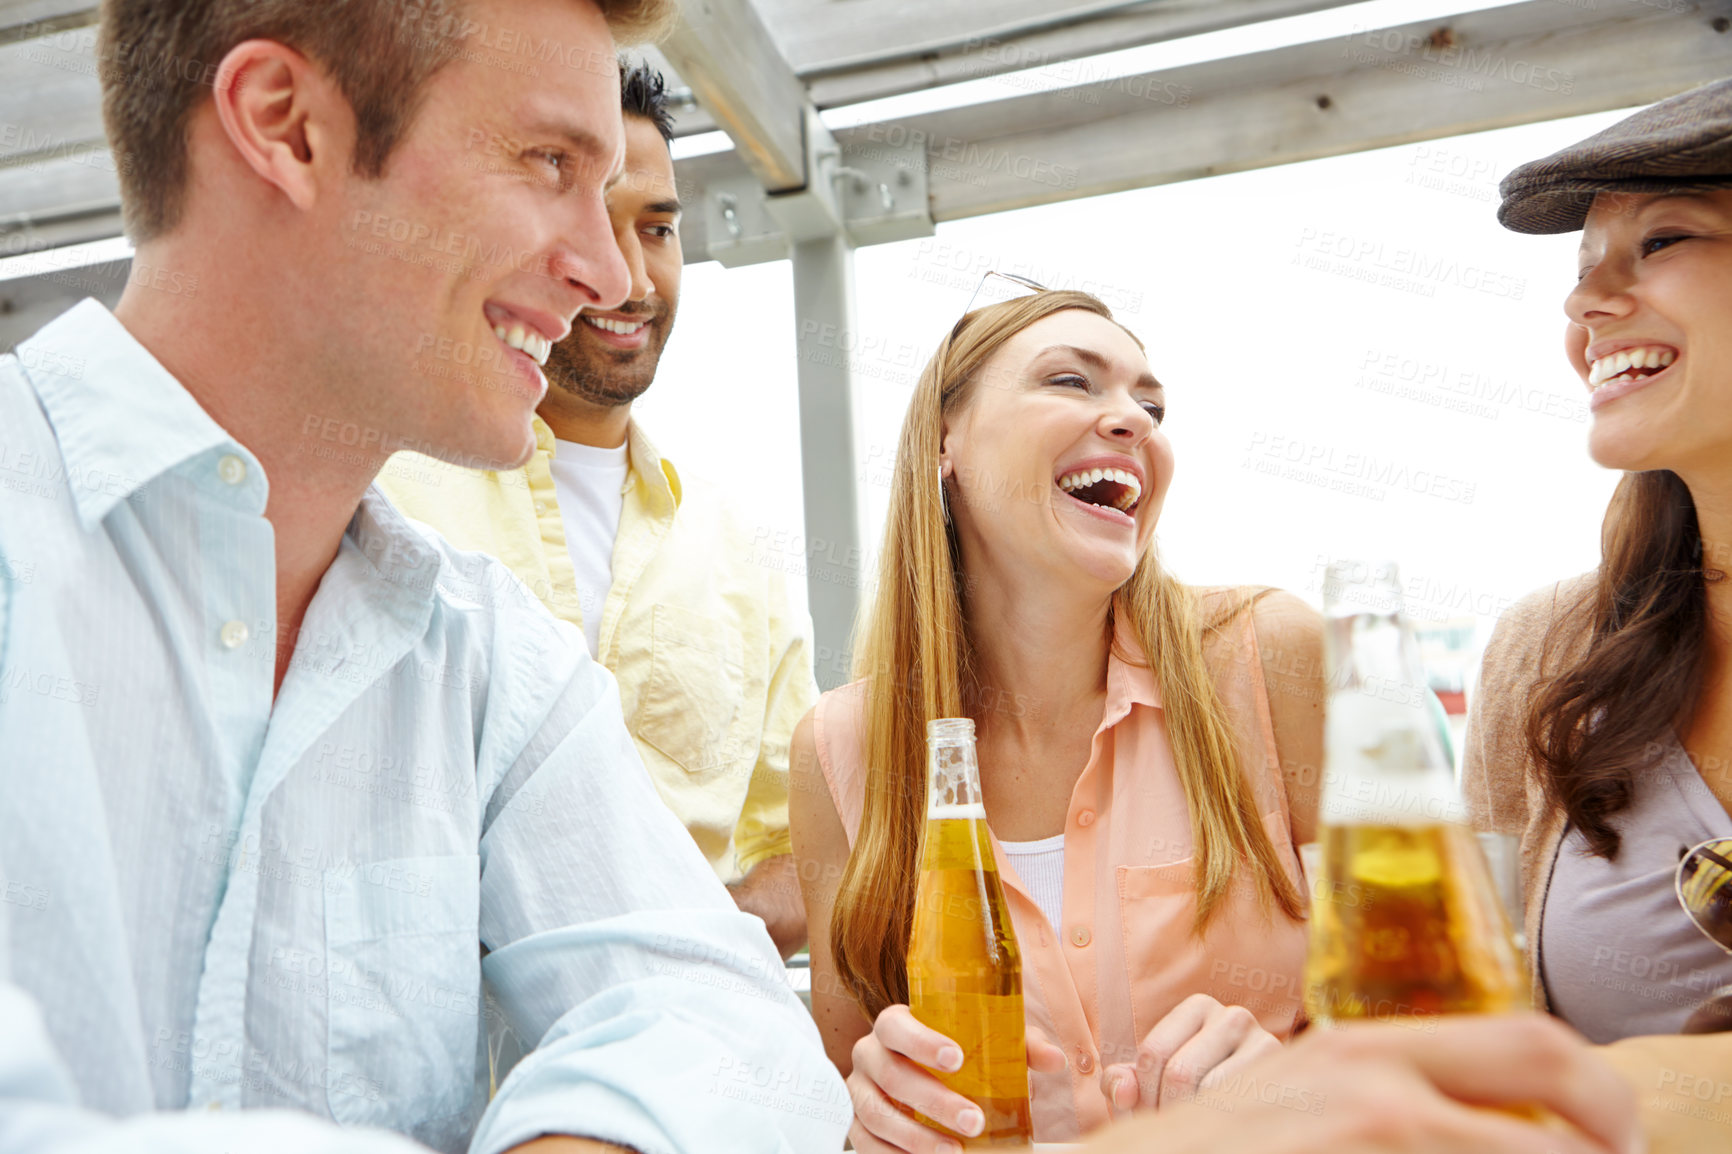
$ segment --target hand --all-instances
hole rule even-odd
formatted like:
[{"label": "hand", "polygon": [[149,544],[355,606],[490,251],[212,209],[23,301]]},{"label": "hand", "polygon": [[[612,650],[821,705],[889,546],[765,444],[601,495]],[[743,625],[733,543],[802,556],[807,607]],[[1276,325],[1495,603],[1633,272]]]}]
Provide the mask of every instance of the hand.
[{"label": "hand", "polygon": [[1188,1099],[1217,1080],[1281,1049],[1280,1041],[1260,1026],[1252,1012],[1239,1005],[1228,1006],[1205,994],[1194,994],[1182,1001],[1148,1032],[1138,1049],[1135,1064],[1115,1063],[1102,1069],[1101,1085],[1116,1118],[1135,1108],[1155,1109]]},{"label": "hand", "polygon": [[[879,1014],[871,1031],[853,1046],[853,1068],[846,1082],[855,1113],[849,1136],[858,1154],[961,1154],[956,1140],[918,1122],[909,1111],[916,1111],[962,1135],[973,1136],[985,1125],[980,1109],[964,1097],[948,1089],[923,1067],[951,1072],[960,1069],[964,1054],[954,1041],[916,1021],[906,1005],[892,1005]],[[1064,1054],[1032,1028],[1026,1037],[1031,1067],[1044,1073],[1064,1070]]]},{"label": "hand", "polygon": [[795,860],[791,854],[782,854],[760,861],[742,878],[728,884],[728,890],[738,908],[763,920],[775,946],[785,961],[807,943],[806,917]]},{"label": "hand", "polygon": [[[1108,1129],[1084,1147],[1086,1154],[1210,1154],[1224,1150],[1253,1150],[1261,1154],[1533,1154],[1643,1154],[1647,1145],[1639,1129],[1634,1089],[1569,1028],[1540,1014],[1435,1019],[1435,1031],[1406,1024],[1349,1025],[1309,1032],[1293,1044],[1231,1076],[1195,1100]],[[1556,1117],[1541,1121],[1514,1113],[1537,1105]]]}]

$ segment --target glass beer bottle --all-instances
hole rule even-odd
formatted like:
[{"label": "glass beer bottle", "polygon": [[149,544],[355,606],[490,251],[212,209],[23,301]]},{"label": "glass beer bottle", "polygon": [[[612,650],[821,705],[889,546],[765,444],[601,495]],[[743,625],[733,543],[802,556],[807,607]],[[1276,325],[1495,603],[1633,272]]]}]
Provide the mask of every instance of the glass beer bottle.
[{"label": "glass beer bottle", "polygon": [[1478,840],[1466,822],[1465,807],[1434,715],[1416,638],[1401,614],[1400,586],[1394,565],[1341,562],[1328,566],[1325,589],[1327,687],[1324,780],[1320,817],[1321,876],[1313,878],[1305,1005],[1313,1021],[1404,1018],[1446,1013],[1492,1013],[1527,1008],[1531,1000],[1523,962]]},{"label": "glass beer bottle", "polygon": [[[937,719],[928,723],[929,767],[927,818],[911,939],[907,956],[910,1010],[917,1020],[955,1041],[965,1055],[961,1069],[953,1073],[930,1071],[949,1088],[976,1103],[986,1119],[981,1134],[971,1139],[956,1135],[966,1149],[1026,1145],[1032,1140],[1020,955],[991,847],[981,795],[971,719]],[[923,1117],[921,1121],[949,1134],[949,1130]]]}]

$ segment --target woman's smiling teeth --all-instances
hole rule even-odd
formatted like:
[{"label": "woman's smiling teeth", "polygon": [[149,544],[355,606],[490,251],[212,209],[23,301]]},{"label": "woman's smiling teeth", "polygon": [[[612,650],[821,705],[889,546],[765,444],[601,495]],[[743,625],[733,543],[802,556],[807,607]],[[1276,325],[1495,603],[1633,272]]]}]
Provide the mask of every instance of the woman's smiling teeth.
[{"label": "woman's smiling teeth", "polygon": [[1677,357],[1676,350],[1662,346],[1640,346],[1614,352],[1593,362],[1588,379],[1589,389],[1596,389],[1605,384],[1620,378],[1630,378],[1651,375],[1671,365]]},{"label": "woman's smiling teeth", "polygon": [[604,317],[586,316],[581,317],[585,322],[602,330],[620,335],[630,335],[636,333],[647,322],[641,321],[631,322]]},{"label": "woman's smiling teeth", "polygon": [[494,330],[495,336],[513,349],[523,351],[540,365],[545,366],[552,347],[552,342],[540,334],[526,329],[520,324],[508,327],[502,324],[496,324]]},{"label": "woman's smiling teeth", "polygon": [[1060,488],[1072,496],[1088,503],[1117,509],[1128,513],[1137,505],[1141,494],[1141,485],[1134,473],[1116,468],[1093,468],[1076,470],[1062,474],[1057,481]]}]

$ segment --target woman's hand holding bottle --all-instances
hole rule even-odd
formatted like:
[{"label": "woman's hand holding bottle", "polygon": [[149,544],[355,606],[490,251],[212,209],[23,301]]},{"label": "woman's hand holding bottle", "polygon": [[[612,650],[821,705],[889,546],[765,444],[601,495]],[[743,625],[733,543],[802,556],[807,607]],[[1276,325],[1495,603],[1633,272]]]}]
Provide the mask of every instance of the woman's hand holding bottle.
[{"label": "woman's hand holding bottle", "polygon": [[[966,1136],[977,1133],[985,1121],[978,1106],[945,1087],[929,1070],[955,1071],[962,1066],[963,1054],[957,1043],[917,1021],[906,1005],[892,1005],[878,1015],[872,1031],[860,1039],[853,1048],[853,1069],[846,1081],[856,1117],[849,1133],[855,1150],[861,1154],[960,1154],[956,1140],[927,1126],[914,1117],[914,1111]],[[1031,1028],[1026,1032],[1030,1068],[1042,1072],[1055,1072],[1065,1069],[1064,1053]]]}]

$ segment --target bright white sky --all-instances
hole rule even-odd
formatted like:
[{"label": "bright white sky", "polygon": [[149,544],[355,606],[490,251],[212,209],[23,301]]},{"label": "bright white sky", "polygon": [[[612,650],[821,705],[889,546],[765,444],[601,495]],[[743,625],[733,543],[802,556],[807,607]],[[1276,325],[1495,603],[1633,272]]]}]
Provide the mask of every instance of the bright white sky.
[{"label": "bright white sky", "polygon": [[[1626,115],[1610,113],[1160,187],[941,225],[935,237],[860,250],[856,257],[858,330],[891,356],[858,361],[855,387],[866,544],[877,547],[888,495],[886,468],[918,368],[973,293],[982,267],[1022,272],[1055,288],[1093,280],[1143,342],[1166,389],[1178,470],[1158,528],[1164,561],[1183,581],[1274,583],[1319,602],[1322,558],[1383,555],[1399,561],[1421,617],[1482,616],[1486,627],[1513,597],[1596,564],[1598,526],[1616,477],[1587,459],[1585,391],[1562,357],[1562,299],[1574,281],[1576,236],[1527,237],[1495,224],[1496,183],[1513,165],[1554,151]],[[688,267],[678,322],[655,386],[638,405],[646,429],[683,471],[727,486],[770,545],[800,564],[801,536],[794,304],[788,263],[727,270],[712,262]],[[1358,483],[1370,491],[1332,491],[1331,482]]]}]

